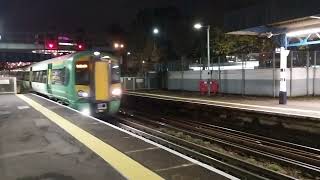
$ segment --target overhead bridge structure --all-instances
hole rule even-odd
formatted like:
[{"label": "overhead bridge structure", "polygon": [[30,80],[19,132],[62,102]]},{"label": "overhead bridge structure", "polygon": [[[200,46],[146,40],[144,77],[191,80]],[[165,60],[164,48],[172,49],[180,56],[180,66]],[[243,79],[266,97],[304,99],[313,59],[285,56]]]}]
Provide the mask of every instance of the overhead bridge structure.
[{"label": "overhead bridge structure", "polygon": [[320,21],[319,0],[313,0],[304,1],[300,0],[286,0],[280,1],[274,0],[270,0],[255,6],[251,7],[229,13],[225,15],[224,24],[228,34],[239,35],[252,35],[271,38],[277,42],[281,48],[278,52],[280,53],[280,85],[279,104],[287,104],[287,85],[286,81],[287,59],[291,47],[296,47],[310,45],[320,44]]}]

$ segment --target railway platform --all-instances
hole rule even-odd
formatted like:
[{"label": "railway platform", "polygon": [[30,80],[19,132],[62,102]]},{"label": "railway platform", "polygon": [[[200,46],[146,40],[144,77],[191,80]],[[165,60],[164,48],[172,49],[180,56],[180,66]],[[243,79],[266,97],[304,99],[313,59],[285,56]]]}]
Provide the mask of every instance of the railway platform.
[{"label": "railway platform", "polygon": [[320,133],[320,97],[304,97],[290,98],[288,101],[288,105],[279,105],[278,98],[258,97],[245,97],[233,95],[220,96],[222,95],[208,97],[208,96],[193,92],[164,91],[158,90],[151,90],[149,91],[127,91],[125,96],[154,99],[154,101],[171,102],[177,106],[176,108],[180,107],[192,111],[205,114],[205,111],[214,112],[215,116],[225,117],[224,120],[229,120],[231,116],[235,116],[234,120],[236,119],[242,122],[252,122],[258,120],[260,124],[273,125],[280,124],[285,127],[291,129],[306,131],[313,133]]},{"label": "railway platform", "polygon": [[39,96],[31,94],[17,95],[11,95],[0,95],[0,179],[9,180],[36,180],[40,179],[61,180],[85,180],[92,179],[96,180],[103,179],[137,179],[141,180],[164,179],[182,180],[195,179],[238,179],[232,176],[212,167],[144,138],[97,119],[83,115],[76,111]]}]

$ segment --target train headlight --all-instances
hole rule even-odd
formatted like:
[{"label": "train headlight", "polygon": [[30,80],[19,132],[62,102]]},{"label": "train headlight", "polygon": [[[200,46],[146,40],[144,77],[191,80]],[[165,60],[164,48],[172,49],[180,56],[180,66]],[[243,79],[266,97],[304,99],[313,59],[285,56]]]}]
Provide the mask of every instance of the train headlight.
[{"label": "train headlight", "polygon": [[111,93],[112,93],[113,96],[121,96],[122,94],[122,90],[120,88],[116,88],[114,89],[113,89]]},{"label": "train headlight", "polygon": [[89,96],[90,95],[86,92],[80,90],[79,92],[78,90],[78,96],[81,97],[85,97],[85,98]]}]

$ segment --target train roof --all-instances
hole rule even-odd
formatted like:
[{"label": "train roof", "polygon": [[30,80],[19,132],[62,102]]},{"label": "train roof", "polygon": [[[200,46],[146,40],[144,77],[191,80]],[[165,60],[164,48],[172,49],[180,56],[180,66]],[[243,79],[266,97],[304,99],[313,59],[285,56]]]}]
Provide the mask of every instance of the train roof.
[{"label": "train roof", "polygon": [[[67,60],[71,58],[75,58],[75,56],[78,60],[78,58],[83,56],[94,55],[94,51],[81,51],[83,52],[78,52],[62,56],[61,56],[54,58],[39,62],[32,64],[29,66],[22,68],[23,69],[29,69],[31,67],[36,66],[40,66],[46,64],[48,64],[52,62],[63,61]],[[101,56],[108,56],[113,60],[118,60],[118,58],[109,53],[101,52]]]}]

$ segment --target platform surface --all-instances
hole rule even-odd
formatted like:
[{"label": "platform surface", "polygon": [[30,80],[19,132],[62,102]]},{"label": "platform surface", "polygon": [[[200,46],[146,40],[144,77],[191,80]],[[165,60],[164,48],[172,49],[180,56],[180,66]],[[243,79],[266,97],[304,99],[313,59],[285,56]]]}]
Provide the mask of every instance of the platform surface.
[{"label": "platform surface", "polygon": [[77,112],[37,96],[29,94],[24,96],[8,95],[0,95],[0,179],[9,180],[38,180],[42,179],[59,180],[101,180],[110,179],[114,180],[121,179],[171,179],[175,180],[204,179],[233,179],[233,177],[213,168],[209,167],[205,168],[204,165],[195,161],[191,161],[180,154],[170,152],[157,145],[100,121],[83,115]]},{"label": "platform surface", "polygon": [[163,91],[159,90],[151,90],[149,91],[131,91],[125,92],[129,95],[146,96],[155,98],[166,99],[196,103],[206,104],[216,106],[228,107],[247,110],[260,112],[265,112],[277,114],[289,115],[305,117],[309,117],[320,120],[320,97],[315,97],[311,96],[307,97],[302,97],[288,98],[288,105],[280,105],[278,98],[266,97],[255,97],[245,96],[227,95],[223,96],[219,95],[214,96],[202,95],[198,92]]}]

